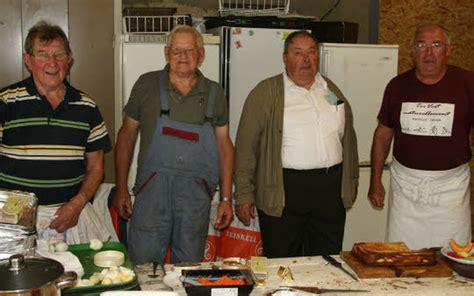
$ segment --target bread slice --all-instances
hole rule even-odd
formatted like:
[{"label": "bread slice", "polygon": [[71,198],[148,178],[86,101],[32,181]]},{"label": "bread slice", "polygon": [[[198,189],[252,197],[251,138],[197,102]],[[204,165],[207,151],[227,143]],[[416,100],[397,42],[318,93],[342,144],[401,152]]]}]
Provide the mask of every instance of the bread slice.
[{"label": "bread slice", "polygon": [[402,242],[364,242],[360,243],[354,243],[351,253],[365,264],[371,266],[411,266],[432,265],[436,264],[436,251],[432,249],[411,250]]}]

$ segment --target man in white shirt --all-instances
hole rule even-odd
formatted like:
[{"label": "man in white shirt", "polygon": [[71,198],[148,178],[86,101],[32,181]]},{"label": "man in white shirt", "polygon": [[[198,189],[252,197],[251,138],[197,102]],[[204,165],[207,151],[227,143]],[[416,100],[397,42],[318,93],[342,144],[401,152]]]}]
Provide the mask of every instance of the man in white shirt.
[{"label": "man in white shirt", "polygon": [[341,250],[345,223],[345,209],[351,206],[357,193],[358,179],[358,167],[357,144],[350,107],[339,89],[330,81],[319,74],[319,52],[316,38],[306,31],[298,31],[289,35],[285,41],[283,57],[286,72],[267,79],[259,83],[250,93],[244,106],[237,134],[235,153],[236,215],[245,224],[249,224],[251,219],[256,217],[254,208],[257,208],[262,236],[264,254],[268,257],[306,256],[337,253]]}]

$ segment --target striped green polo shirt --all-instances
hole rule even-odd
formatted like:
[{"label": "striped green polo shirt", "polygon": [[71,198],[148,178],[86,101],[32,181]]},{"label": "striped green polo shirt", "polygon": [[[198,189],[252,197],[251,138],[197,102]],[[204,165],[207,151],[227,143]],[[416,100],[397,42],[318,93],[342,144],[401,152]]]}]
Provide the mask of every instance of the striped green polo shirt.
[{"label": "striped green polo shirt", "polygon": [[66,94],[64,99],[54,111],[46,98],[38,93],[31,77],[5,88],[0,91],[0,188],[15,189],[36,193],[39,203],[45,205],[65,202],[72,198],[79,190],[86,173],[85,153],[101,150],[110,150],[111,144],[106,127],[97,105],[89,96],[73,87],[65,80]]}]

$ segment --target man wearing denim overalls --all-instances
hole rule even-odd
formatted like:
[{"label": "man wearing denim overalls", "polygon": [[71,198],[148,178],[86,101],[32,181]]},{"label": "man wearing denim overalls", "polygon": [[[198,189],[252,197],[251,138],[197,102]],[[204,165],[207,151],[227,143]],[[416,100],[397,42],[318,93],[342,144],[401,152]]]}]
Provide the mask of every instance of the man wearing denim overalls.
[{"label": "man wearing denim overalls", "polygon": [[[220,229],[227,227],[232,219],[232,205],[231,200],[233,161],[233,146],[229,136],[227,103],[222,89],[217,83],[205,78],[198,69],[204,58],[204,50],[202,37],[194,28],[187,26],[178,26],[170,33],[165,51],[168,64],[163,70],[143,74],[134,85],[128,102],[124,109],[125,117],[118,135],[115,156],[117,193],[114,198],[114,206],[122,217],[130,220],[128,243],[131,258],[135,264],[150,262],[164,263],[167,250],[171,247],[171,263],[202,261],[208,228],[211,201],[219,181],[221,198],[214,227]],[[140,149],[136,182],[134,187],[135,201],[133,207],[127,185],[128,176],[134,147],[140,131]]]}]

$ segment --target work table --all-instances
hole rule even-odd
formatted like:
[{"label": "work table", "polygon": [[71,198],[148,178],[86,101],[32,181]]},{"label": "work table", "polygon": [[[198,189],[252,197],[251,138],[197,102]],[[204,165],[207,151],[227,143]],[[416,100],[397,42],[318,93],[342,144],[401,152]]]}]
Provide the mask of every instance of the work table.
[{"label": "work table", "polygon": [[[349,293],[327,293],[326,295],[414,295],[428,295],[432,296],[441,295],[474,295],[474,280],[468,279],[460,276],[454,273],[452,277],[435,277],[417,278],[403,277],[397,278],[363,279],[356,281],[347,275],[342,271],[330,265],[321,257],[315,257],[276,258],[268,260],[268,279],[263,287],[255,286],[251,295],[263,295],[280,286],[312,286],[320,288],[349,289],[355,289],[368,290],[371,292]],[[136,266],[138,280],[142,290],[170,290],[163,282],[162,276],[152,279],[147,275],[152,274],[152,263],[148,264]],[[294,278],[293,282],[285,283],[277,274],[277,270],[281,266],[290,268]],[[207,269],[216,266],[220,266],[220,261],[215,263],[201,263],[201,269]],[[181,295],[186,295],[184,289],[175,287],[174,291]],[[348,265],[343,263],[343,266],[350,271],[352,271]],[[173,266],[167,265],[165,270],[171,270]],[[344,262],[338,256],[334,256],[338,261]],[[158,269],[157,274],[162,274]]]}]

